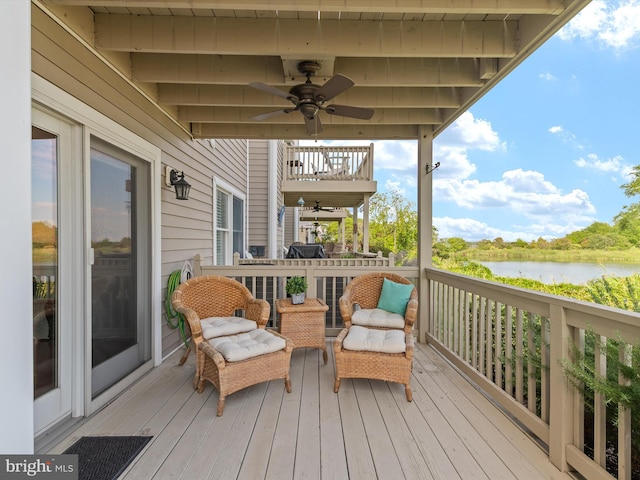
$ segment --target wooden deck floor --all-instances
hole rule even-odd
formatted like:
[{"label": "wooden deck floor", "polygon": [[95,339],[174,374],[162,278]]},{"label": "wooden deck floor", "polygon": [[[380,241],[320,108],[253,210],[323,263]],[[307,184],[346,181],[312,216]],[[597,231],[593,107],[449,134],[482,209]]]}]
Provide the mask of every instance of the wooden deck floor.
[{"label": "wooden deck floor", "polygon": [[178,353],[170,358],[97,414],[86,421],[48,453],[60,453],[83,435],[152,435],[153,439],[121,478],[126,479],[278,479],[436,479],[570,479],[550,464],[545,453],[428,346],[418,344],[413,367],[413,403],[407,403],[402,385],[366,380],[343,380],[338,396],[333,392],[334,370],[332,344],[328,339],[329,363],[325,366],[317,350],[299,349],[294,351],[291,365],[292,393],[287,394],[281,381],[257,385],[227,397],[224,415],[216,418],[217,393],[210,384],[201,395],[192,389],[193,354],[185,366],[178,366]]}]

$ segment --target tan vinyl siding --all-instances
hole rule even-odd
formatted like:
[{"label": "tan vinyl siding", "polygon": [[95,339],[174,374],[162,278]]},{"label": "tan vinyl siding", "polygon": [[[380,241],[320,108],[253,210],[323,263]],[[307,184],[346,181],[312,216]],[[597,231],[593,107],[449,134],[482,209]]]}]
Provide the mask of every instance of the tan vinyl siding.
[{"label": "tan vinyl siding", "polygon": [[269,193],[268,188],[269,183],[268,166],[268,140],[249,140],[249,153],[251,174],[249,179],[250,191],[248,206],[248,248],[253,245],[260,245],[265,247],[265,255],[268,250],[268,222],[273,219],[268,214]]},{"label": "tan vinyl siding", "polygon": [[[213,177],[217,176],[241,192],[246,193],[246,140],[216,140],[214,149],[206,142],[191,139],[186,130],[177,125],[161,112],[146,98],[126,81],[110,69],[85,46],[72,39],[70,35],[37,7],[32,6],[32,68],[34,72],[149,142],[160,148],[163,167],[169,165],[185,172],[186,179],[192,186],[189,201],[176,201],[174,191],[163,184],[161,192],[162,285],[166,285],[170,272],[181,269],[184,261],[193,259],[195,254],[201,254],[204,264],[210,264],[213,257]],[[181,344],[178,332],[169,328],[163,314],[163,333],[162,346],[163,354],[167,354]]]},{"label": "tan vinyl siding", "polygon": [[295,228],[294,219],[296,211],[295,207],[287,207],[285,217],[285,227],[284,240],[284,246],[288,248],[295,240]]}]

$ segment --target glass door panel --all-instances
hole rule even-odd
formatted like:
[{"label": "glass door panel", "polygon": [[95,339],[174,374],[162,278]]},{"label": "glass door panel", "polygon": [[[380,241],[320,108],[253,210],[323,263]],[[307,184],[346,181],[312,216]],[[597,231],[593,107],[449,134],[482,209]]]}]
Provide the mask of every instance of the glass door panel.
[{"label": "glass door panel", "polygon": [[32,177],[32,276],[33,298],[33,374],[34,396],[34,434],[38,433],[71,414],[72,395],[71,328],[71,289],[68,279],[70,265],[64,241],[69,238],[69,228],[73,223],[62,204],[69,201],[69,196],[60,187],[70,175],[72,126],[65,122],[38,109],[32,109],[31,169]]},{"label": "glass door panel", "polygon": [[56,280],[58,276],[58,194],[57,190],[58,170],[58,139],[56,135],[34,126],[32,130],[32,264],[33,301],[34,381],[34,397],[37,398],[58,387],[58,325],[56,315],[57,295]]},{"label": "glass door panel", "polygon": [[124,377],[150,358],[150,330],[148,280],[148,217],[148,169],[143,163],[139,165],[125,153],[107,145],[92,141],[91,156],[91,244],[93,260],[91,281],[92,341],[92,396],[94,397]]}]

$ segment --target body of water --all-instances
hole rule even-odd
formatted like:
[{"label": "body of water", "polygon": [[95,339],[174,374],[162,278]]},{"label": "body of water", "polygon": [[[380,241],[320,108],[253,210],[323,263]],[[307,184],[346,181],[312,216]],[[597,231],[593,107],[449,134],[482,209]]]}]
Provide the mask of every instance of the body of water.
[{"label": "body of water", "polygon": [[640,265],[624,264],[608,264],[604,265],[592,263],[564,262],[511,261],[510,261],[479,261],[479,263],[489,268],[496,276],[521,277],[540,281],[547,284],[558,283],[584,284],[590,280],[602,277],[604,275],[623,276],[629,276],[635,273],[640,273]]}]

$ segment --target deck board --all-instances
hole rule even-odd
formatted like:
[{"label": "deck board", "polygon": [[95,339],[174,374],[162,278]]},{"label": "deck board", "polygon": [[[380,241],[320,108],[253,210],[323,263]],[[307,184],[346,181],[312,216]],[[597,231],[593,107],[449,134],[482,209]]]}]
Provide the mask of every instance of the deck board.
[{"label": "deck board", "polygon": [[544,451],[428,345],[417,345],[412,376],[413,402],[407,402],[403,385],[364,379],[343,379],[337,396],[333,391],[335,369],[333,345],[328,339],[329,362],[325,365],[318,349],[297,349],[293,352],[290,373],[293,391],[286,394],[282,380],[255,385],[227,397],[224,415],[216,417],[218,394],[210,384],[200,395],[192,387],[194,360],[192,355],[185,366],[178,366],[180,351],[173,355],[99,412],[82,423],[47,453],[60,453],[83,435],[153,435],[153,439],[121,478],[125,480],[212,478],[217,480],[234,479],[361,479],[365,478],[452,479],[482,478],[495,479],[570,479],[550,464]]},{"label": "deck board", "polygon": [[320,411],[320,433],[321,443],[320,456],[321,476],[322,480],[344,479],[349,477],[348,472],[343,434],[343,430],[338,397],[334,392],[335,368],[335,357],[332,345],[327,345],[328,363],[320,366],[319,385]]},{"label": "deck board", "polygon": [[320,437],[319,396],[319,376],[320,368],[326,369],[321,356],[316,349],[300,349],[301,352],[305,353],[304,360],[303,385],[301,387],[301,399],[298,426],[294,473],[294,478],[317,480],[321,479],[320,457],[319,453],[321,449]]}]

